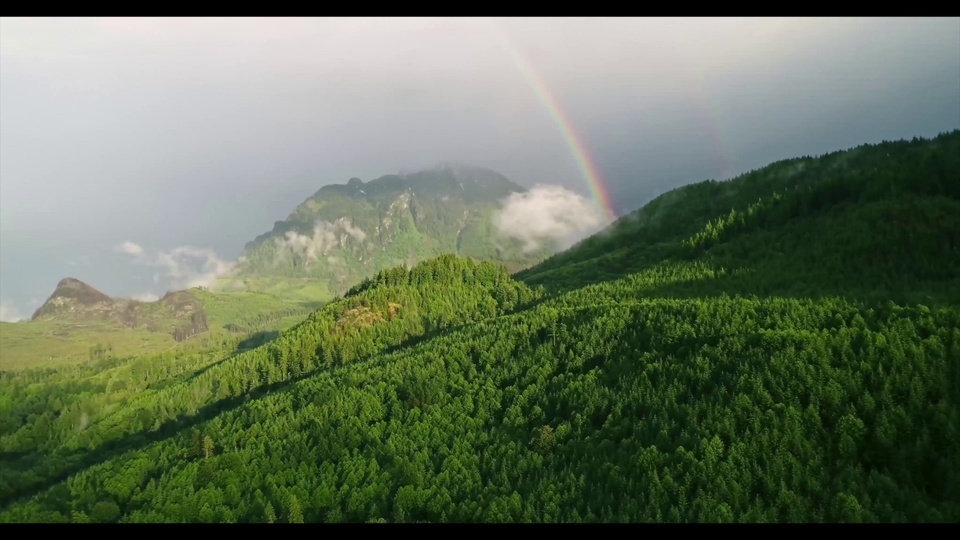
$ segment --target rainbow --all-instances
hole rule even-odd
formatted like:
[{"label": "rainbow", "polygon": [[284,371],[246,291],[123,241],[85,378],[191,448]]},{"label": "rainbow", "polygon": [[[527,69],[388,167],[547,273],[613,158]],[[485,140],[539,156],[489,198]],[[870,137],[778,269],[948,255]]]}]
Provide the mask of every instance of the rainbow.
[{"label": "rainbow", "polygon": [[711,96],[712,95],[708,90],[702,72],[691,68],[688,72],[690,80],[688,87],[693,89],[698,93],[694,101],[705,122],[707,133],[710,138],[714,148],[715,156],[720,166],[720,180],[730,179],[733,175],[733,165],[732,154],[725,141],[729,138],[722,136],[725,131],[722,126],[722,109]]},{"label": "rainbow", "polygon": [[498,21],[494,20],[494,27],[502,45],[511,57],[520,71],[537,94],[539,98],[560,130],[566,143],[586,181],[593,198],[608,221],[614,221],[618,215],[609,191],[581,138],[577,136],[570,119],[549,87],[546,80],[537,72],[521,48],[510,36],[508,29]]}]

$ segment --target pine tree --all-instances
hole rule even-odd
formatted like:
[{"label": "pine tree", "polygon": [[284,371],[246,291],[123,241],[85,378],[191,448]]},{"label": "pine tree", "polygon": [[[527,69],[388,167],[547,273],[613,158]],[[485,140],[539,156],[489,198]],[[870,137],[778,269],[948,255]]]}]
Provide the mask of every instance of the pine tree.
[{"label": "pine tree", "polygon": [[190,440],[189,451],[193,458],[200,458],[204,456],[204,435],[199,431],[194,431]]},{"label": "pine tree", "polygon": [[276,521],[276,517],[275,512],[273,506],[270,502],[267,502],[265,506],[265,514],[267,522],[272,524]]},{"label": "pine tree", "polygon": [[205,459],[209,459],[213,454],[214,449],[214,445],[213,440],[208,436],[204,436],[202,444],[202,452]]},{"label": "pine tree", "polygon": [[301,509],[299,501],[295,495],[290,496],[289,508],[288,523],[303,523],[303,518]]}]

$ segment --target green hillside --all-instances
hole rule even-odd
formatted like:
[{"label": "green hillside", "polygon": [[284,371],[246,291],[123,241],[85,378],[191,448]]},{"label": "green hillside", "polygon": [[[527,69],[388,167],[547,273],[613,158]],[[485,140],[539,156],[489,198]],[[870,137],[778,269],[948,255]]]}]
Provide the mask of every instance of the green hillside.
[{"label": "green hillside", "polygon": [[356,177],[345,183],[324,186],[298,206],[285,220],[276,222],[272,230],[259,236],[245,247],[236,275],[223,280],[223,286],[237,286],[286,296],[325,300],[344,293],[349,287],[385,268],[413,264],[446,253],[499,262],[515,271],[535,264],[551,253],[549,244],[535,253],[525,253],[519,241],[499,233],[493,225],[493,213],[499,209],[503,198],[526,190],[500,174],[486,169],[451,166],[400,175],[388,175],[365,183]]},{"label": "green hillside", "polygon": [[0,521],[142,522],[479,521],[510,522],[955,522],[960,520],[960,154],[960,130],[929,140],[892,142],[772,165],[728,182],[695,184],[666,194],[589,240],[512,277],[504,266],[448,255],[379,272],[260,347],[208,343],[190,354],[122,360],[0,376]]},{"label": "green hillside", "polygon": [[[695,260],[731,272],[737,270],[742,279],[726,278],[725,286],[717,289],[732,293],[869,296],[880,299],[913,295],[912,300],[932,302],[957,300],[939,289],[941,280],[952,282],[960,274],[955,250],[960,249],[957,202],[960,197],[960,173],[957,163],[960,152],[960,135],[954,131],[930,141],[918,139],[863,146],[822,156],[785,160],[725,182],[707,181],[673,190],[623,218],[604,233],[594,236],[530,269],[516,275],[519,279],[559,291],[617,278],[669,261]],[[788,283],[799,270],[819,274]]]}]

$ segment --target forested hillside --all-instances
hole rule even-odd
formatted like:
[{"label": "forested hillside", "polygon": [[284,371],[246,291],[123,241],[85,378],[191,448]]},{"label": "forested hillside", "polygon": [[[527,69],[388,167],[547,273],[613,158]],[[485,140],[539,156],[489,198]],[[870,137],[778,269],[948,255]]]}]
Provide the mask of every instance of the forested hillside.
[{"label": "forested hillside", "polygon": [[704,182],[668,193],[589,240],[513,277],[500,265],[447,255],[417,265],[384,270],[258,348],[215,346],[186,357],[125,360],[0,377],[0,521],[259,522],[361,521],[628,522],[957,522],[960,514],[960,130],[934,139],[887,143],[775,164],[724,183]]},{"label": "forested hillside", "polygon": [[[946,301],[957,288],[940,289],[938,282],[960,277],[956,250],[960,249],[957,203],[960,198],[960,132],[955,131],[930,140],[917,139],[862,146],[817,157],[784,160],[726,182],[706,181],[670,191],[621,219],[606,230],[516,276],[521,280],[559,290],[617,278],[669,260],[697,260],[721,268],[750,278],[717,290],[749,294],[786,293],[808,295],[834,294],[860,296],[874,293],[879,300],[893,295],[921,293],[926,302]],[[800,271],[818,273],[793,282],[787,279]]]}]

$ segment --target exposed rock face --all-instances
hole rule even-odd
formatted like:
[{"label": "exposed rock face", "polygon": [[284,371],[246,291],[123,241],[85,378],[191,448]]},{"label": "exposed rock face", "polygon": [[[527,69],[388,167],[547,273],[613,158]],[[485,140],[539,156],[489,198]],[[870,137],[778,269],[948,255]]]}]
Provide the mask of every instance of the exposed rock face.
[{"label": "exposed rock face", "polygon": [[166,294],[160,299],[160,303],[169,308],[176,318],[185,317],[190,315],[201,308],[200,304],[194,296],[188,291],[173,291]]}]

